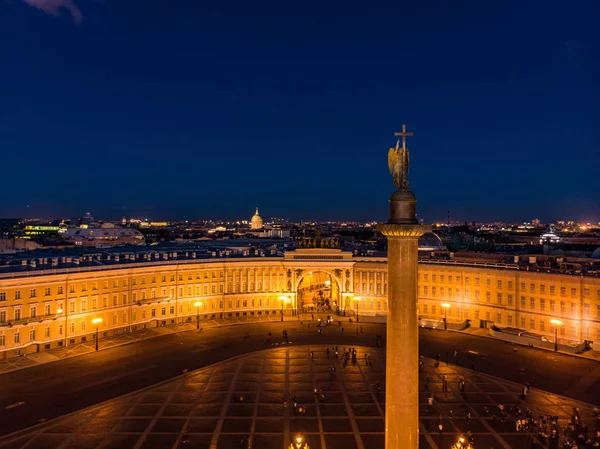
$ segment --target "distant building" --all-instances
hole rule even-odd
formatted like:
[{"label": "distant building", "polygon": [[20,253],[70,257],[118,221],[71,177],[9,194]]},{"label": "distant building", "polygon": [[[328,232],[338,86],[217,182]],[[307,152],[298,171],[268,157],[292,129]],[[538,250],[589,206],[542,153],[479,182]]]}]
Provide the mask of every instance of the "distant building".
[{"label": "distant building", "polygon": [[251,219],[251,226],[250,226],[252,230],[258,230],[263,228],[263,221],[260,215],[259,214],[258,208],[257,206],[255,214]]},{"label": "distant building", "polygon": [[540,244],[555,244],[560,242],[560,237],[555,233],[553,228],[549,228],[549,230],[541,235],[540,238]]},{"label": "distant building", "polygon": [[78,246],[110,246],[124,244],[144,244],[144,235],[137,230],[132,228],[121,228],[109,223],[105,223],[100,226],[94,223],[90,223],[79,227],[68,228],[62,236],[64,240]]}]

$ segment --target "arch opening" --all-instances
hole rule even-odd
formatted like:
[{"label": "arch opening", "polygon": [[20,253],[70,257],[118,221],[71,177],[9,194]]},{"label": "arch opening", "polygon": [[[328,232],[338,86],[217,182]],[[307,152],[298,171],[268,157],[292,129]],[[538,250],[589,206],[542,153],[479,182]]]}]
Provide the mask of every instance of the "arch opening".
[{"label": "arch opening", "polygon": [[341,286],[338,279],[330,272],[323,270],[315,270],[305,273],[299,280],[296,289],[296,293],[298,312],[302,313],[333,312],[338,314],[341,306]]}]

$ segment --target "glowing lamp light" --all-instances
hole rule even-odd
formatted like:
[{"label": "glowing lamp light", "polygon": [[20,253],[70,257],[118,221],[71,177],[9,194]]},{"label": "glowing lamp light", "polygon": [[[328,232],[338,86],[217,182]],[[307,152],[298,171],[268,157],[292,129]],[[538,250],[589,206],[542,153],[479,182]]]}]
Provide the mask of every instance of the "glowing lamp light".
[{"label": "glowing lamp light", "polygon": [[304,442],[304,440],[303,436],[299,434],[294,438],[294,442],[290,444],[289,449],[309,449],[309,448],[308,444]]},{"label": "glowing lamp light", "polygon": [[56,312],[58,313],[56,314],[62,314],[63,313],[63,309],[58,308]]},{"label": "glowing lamp light", "polygon": [[556,319],[552,319],[550,322],[555,325],[558,326],[563,324],[564,323],[560,320]]},{"label": "glowing lamp light", "polygon": [[97,325],[103,322],[103,319],[99,317],[97,318],[92,319],[92,323],[96,325]]},{"label": "glowing lamp light", "polygon": [[451,305],[448,303],[443,303],[442,302],[441,307],[446,308],[450,308]]},{"label": "glowing lamp light", "polygon": [[198,301],[194,303],[195,308],[196,307],[200,307],[202,306],[202,302],[200,301]]}]

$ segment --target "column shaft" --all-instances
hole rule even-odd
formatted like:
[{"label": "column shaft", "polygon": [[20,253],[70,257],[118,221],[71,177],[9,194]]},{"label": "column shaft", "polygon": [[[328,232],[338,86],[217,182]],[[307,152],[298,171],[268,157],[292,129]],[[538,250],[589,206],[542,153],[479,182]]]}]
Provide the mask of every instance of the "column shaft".
[{"label": "column shaft", "polygon": [[418,370],[419,346],[417,289],[418,237],[388,237],[388,299],[386,362],[386,416],[385,420],[386,436],[386,449],[412,449],[419,447],[419,399],[418,392],[419,374]]}]

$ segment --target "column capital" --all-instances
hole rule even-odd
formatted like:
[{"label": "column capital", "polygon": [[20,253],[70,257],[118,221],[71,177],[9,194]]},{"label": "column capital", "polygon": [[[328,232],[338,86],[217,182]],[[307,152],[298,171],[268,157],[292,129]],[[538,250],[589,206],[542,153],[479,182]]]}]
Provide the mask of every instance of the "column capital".
[{"label": "column capital", "polygon": [[430,232],[433,228],[429,225],[407,224],[401,224],[381,223],[375,227],[385,236],[389,239],[417,239],[427,232]]}]

